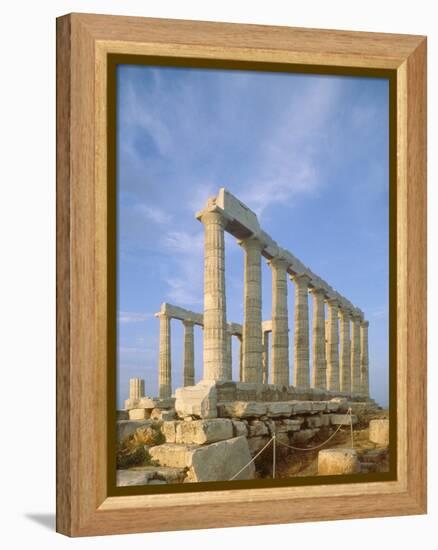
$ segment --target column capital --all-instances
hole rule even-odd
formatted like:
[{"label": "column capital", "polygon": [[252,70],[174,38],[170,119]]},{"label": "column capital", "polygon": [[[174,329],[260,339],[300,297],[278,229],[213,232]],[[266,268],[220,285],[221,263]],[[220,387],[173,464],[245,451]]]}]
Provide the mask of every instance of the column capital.
[{"label": "column capital", "polygon": [[298,274],[293,274],[290,275],[290,279],[295,283],[300,286],[309,286],[310,280],[311,282],[311,277],[305,273],[300,273]]},{"label": "column capital", "polygon": [[361,326],[367,328],[369,325],[369,321],[367,320],[362,320],[361,322]]},{"label": "column capital", "polygon": [[154,316],[161,319],[162,318],[164,318],[171,319],[171,318],[166,312],[160,311],[156,313],[155,312]]},{"label": "column capital", "polygon": [[276,256],[267,262],[269,266],[273,267],[277,269],[283,269],[286,271],[289,265],[289,263],[286,259],[281,256]]},{"label": "column capital", "polygon": [[320,287],[314,287],[309,289],[309,292],[315,295],[317,295],[325,297],[326,295],[326,291],[324,288]]},{"label": "column capital", "polygon": [[203,210],[196,212],[196,217],[200,222],[204,224],[215,223],[220,223],[223,229],[229,220],[225,213],[223,209],[218,206],[212,202],[210,205],[210,199],[207,205]]},{"label": "column capital", "polygon": [[361,322],[363,319],[363,317],[360,311],[354,310],[351,315],[351,317],[353,322]]},{"label": "column capital", "polygon": [[262,251],[265,247],[265,243],[256,235],[250,235],[252,236],[242,239],[240,239],[237,241],[240,246],[245,249],[249,249],[258,250]]},{"label": "column capital", "polygon": [[186,327],[193,327],[196,323],[192,320],[187,319],[183,319],[182,322],[182,324]]},{"label": "column capital", "polygon": [[352,310],[341,305],[340,309],[339,310],[339,317],[342,318],[347,319],[351,319],[352,317]]},{"label": "column capital", "polygon": [[326,299],[327,304],[328,304],[333,307],[340,307],[340,304],[338,299],[334,297],[330,297]]}]

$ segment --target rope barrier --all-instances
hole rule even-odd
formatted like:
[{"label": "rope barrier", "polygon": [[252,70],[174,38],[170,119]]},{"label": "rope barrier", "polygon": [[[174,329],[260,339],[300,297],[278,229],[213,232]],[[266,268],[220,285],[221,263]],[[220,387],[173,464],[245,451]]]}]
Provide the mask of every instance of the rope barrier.
[{"label": "rope barrier", "polygon": [[[273,442],[273,461],[272,476],[275,480],[276,472],[276,443],[293,450],[300,451],[311,451],[316,450],[322,447],[335,437],[342,427],[342,423],[341,422],[333,434],[331,434],[327,440],[317,446],[305,448],[296,447],[285,443],[277,439],[275,433],[271,438],[254,457],[233,476],[230,481],[234,480],[241,473],[252,463],[253,463],[268,446]],[[349,418],[350,422],[351,442],[352,449],[354,446],[353,430],[352,415],[352,409],[349,408],[344,418]]]},{"label": "rope barrier", "polygon": [[[311,451],[316,450],[322,447],[332,439],[335,437],[342,427],[342,424],[340,424],[334,433],[325,441],[317,446],[304,448],[296,447],[286,444],[282,441],[278,441],[279,444],[284,446],[293,450],[302,451]],[[352,434],[352,423],[351,410],[350,408],[345,416],[345,418],[349,417],[350,421],[351,432]],[[352,438],[352,448],[353,446],[353,436]]]},{"label": "rope barrier", "polygon": [[230,479],[230,481],[234,480],[237,476],[247,468],[251,463],[255,461],[255,460],[271,443],[275,438],[275,436],[273,436],[257,454],[242,468]]}]

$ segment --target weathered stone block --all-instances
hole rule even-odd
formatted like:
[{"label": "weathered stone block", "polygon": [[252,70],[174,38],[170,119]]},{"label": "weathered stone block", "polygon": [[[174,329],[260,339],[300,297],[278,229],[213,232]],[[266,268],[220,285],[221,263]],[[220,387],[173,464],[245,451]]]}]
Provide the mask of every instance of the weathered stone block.
[{"label": "weathered stone block", "polygon": [[247,467],[234,479],[253,479],[255,472],[254,464],[250,463],[251,457],[247,439],[242,436],[200,447],[191,451],[188,457],[188,480],[193,482],[214,481],[224,481],[229,480],[238,473],[240,469],[247,465]]},{"label": "weathered stone block", "polygon": [[147,419],[150,417],[150,413],[151,412],[146,409],[140,408],[136,408],[134,409],[130,409],[129,412],[129,419],[132,420],[140,420]]},{"label": "weathered stone block", "polygon": [[244,436],[247,437],[248,435],[248,428],[245,422],[237,420],[232,420],[234,431],[234,437]]},{"label": "weathered stone block", "polygon": [[310,401],[294,401],[290,403],[292,404],[292,414],[297,414],[310,413],[312,410],[312,402]]},{"label": "weathered stone block", "polygon": [[177,389],[175,393],[176,398],[175,407],[177,413],[179,417],[194,416],[202,418],[217,418],[217,391],[215,382],[211,381],[202,381],[194,386],[188,386]]},{"label": "weathered stone block", "polygon": [[326,426],[330,426],[331,422],[331,415],[329,414],[324,414],[320,416],[321,422],[321,426],[328,427]]},{"label": "weathered stone block", "polygon": [[269,417],[287,417],[291,416],[292,410],[292,403],[287,402],[268,403],[267,413]]},{"label": "weathered stone block", "polygon": [[155,446],[150,448],[149,452],[152,458],[157,461],[161,466],[165,466],[177,468],[186,468],[192,448],[185,445],[170,443],[166,443],[164,444]]},{"label": "weathered stone block", "polygon": [[164,421],[161,427],[161,430],[165,438],[167,443],[176,443],[176,426],[181,422],[179,421]]},{"label": "weathered stone block", "polygon": [[179,422],[175,425],[176,431],[176,442],[189,445],[193,444],[202,445],[233,438],[233,425],[231,419],[221,418],[216,419],[195,420],[190,422]]},{"label": "weathered stone block", "polygon": [[133,486],[155,484],[158,482],[163,483],[179,483],[183,482],[186,475],[186,470],[183,468],[157,467],[137,467],[129,469],[117,471],[117,486]]},{"label": "weathered stone block", "polygon": [[385,446],[389,446],[389,419],[372,419],[369,424],[369,440],[379,445]]},{"label": "weathered stone block", "polygon": [[[331,424],[334,425],[343,425],[347,426],[350,425],[350,415],[348,414],[331,414]],[[356,415],[351,415],[351,421],[353,425],[357,423],[358,419]]]},{"label": "weathered stone block", "polygon": [[348,448],[338,448],[334,449],[326,449],[318,452],[318,475],[335,475],[359,473],[360,469],[360,465],[356,451]]},{"label": "weathered stone block", "polygon": [[237,402],[224,403],[219,405],[218,410],[220,417],[231,417],[244,418],[259,417],[267,413],[267,404],[260,402],[251,402],[235,401]]},{"label": "weathered stone block", "polygon": [[171,409],[170,410],[155,408],[151,411],[150,418],[156,420],[168,421],[173,420],[176,418],[176,414],[175,410]]},{"label": "weathered stone block", "polygon": [[327,405],[325,401],[315,401],[317,402],[312,402],[312,412],[325,412],[326,410]]},{"label": "weathered stone block", "polygon": [[265,423],[259,420],[251,420],[248,427],[249,433],[249,437],[253,437],[265,435],[268,435],[268,429]]}]

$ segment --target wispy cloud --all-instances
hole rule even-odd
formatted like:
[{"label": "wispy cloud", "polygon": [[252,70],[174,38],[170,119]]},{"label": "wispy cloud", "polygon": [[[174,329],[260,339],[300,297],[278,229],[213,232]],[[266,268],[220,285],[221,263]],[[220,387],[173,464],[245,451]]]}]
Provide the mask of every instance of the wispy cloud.
[{"label": "wispy cloud", "polygon": [[146,321],[153,317],[153,314],[145,313],[132,312],[120,311],[117,316],[118,322],[124,324],[133,323],[137,323]]},{"label": "wispy cloud", "polygon": [[145,204],[139,204],[135,206],[135,210],[139,212],[146,220],[159,224],[167,224],[171,222],[172,218],[170,214],[162,209],[156,206],[149,206]]}]

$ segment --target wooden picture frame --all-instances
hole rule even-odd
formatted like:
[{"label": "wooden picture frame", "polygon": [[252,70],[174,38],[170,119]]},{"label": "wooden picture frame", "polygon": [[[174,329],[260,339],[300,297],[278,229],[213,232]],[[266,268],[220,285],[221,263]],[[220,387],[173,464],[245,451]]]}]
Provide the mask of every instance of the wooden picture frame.
[{"label": "wooden picture frame", "polygon": [[[353,32],[81,14],[70,14],[57,19],[57,531],[70,536],[78,536],[296,522],[426,513],[426,38],[418,36]],[[147,55],[179,59],[216,60],[308,67],[308,71],[333,67],[359,73],[365,69],[390,71],[396,82],[396,239],[396,278],[393,282],[397,308],[396,338],[397,474],[396,481],[332,484],[122,496],[109,496],[107,489],[108,422],[107,267],[114,261],[108,243],[107,169],[111,154],[107,156],[107,62],[109,54]]]}]

